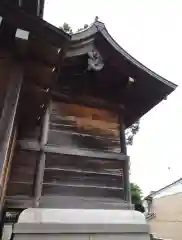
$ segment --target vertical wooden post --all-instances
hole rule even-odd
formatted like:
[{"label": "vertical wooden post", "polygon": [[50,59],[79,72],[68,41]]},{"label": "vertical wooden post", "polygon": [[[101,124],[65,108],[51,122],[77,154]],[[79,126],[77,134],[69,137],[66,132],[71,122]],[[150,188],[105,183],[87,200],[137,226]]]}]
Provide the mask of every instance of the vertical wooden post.
[{"label": "vertical wooden post", "polygon": [[[11,60],[10,75],[9,79],[7,79],[7,81],[9,80],[9,88],[7,91],[4,103],[4,108],[3,108],[0,120],[0,195],[1,197],[2,187],[3,187],[6,174],[6,169],[8,165],[9,158],[8,154],[10,150],[10,148],[14,125],[15,125],[15,118],[17,113],[17,109],[20,97],[20,93],[23,80],[23,70],[20,62],[10,59],[9,58],[9,62]],[[21,48],[21,54],[22,53],[24,53],[26,49],[27,44],[29,35],[29,32],[25,31],[26,30],[17,29],[15,36],[16,43],[20,43],[18,48],[17,46],[17,54]],[[23,48],[22,50],[21,47],[23,43]],[[1,207],[0,205],[0,211],[1,209],[2,205]]]},{"label": "vertical wooden post", "polygon": [[[3,224],[3,213],[7,182],[10,169],[11,165],[11,160],[13,155],[14,149],[16,142],[16,130],[15,121],[16,119],[18,106],[20,98],[20,94],[23,81],[23,69],[20,62],[19,62],[17,57],[16,62],[14,58],[8,57],[8,62],[10,61],[11,65],[9,69],[9,78],[5,80],[9,83],[9,86],[4,99],[3,108],[0,118],[0,217],[1,227]],[[28,32],[20,29],[17,29],[15,36],[16,43],[20,44],[16,49],[18,55],[21,49],[21,55],[25,52],[27,44],[23,44],[28,42],[28,38],[29,34]],[[22,42],[24,47],[21,48]],[[2,20],[0,16],[0,24]]]},{"label": "vertical wooden post", "polygon": [[17,126],[15,126],[13,130],[12,138],[11,141],[9,149],[8,157],[6,158],[8,158],[8,162],[6,168],[4,176],[4,179],[2,189],[0,202],[0,206],[4,206],[5,198],[6,191],[9,178],[11,167],[12,159],[13,157],[16,144],[17,132]]},{"label": "vertical wooden post", "polygon": [[126,142],[125,135],[125,126],[121,118],[121,116],[119,116],[119,120],[120,130],[120,143],[121,153],[125,154],[126,156],[127,154]]},{"label": "vertical wooden post", "polygon": [[132,206],[131,199],[131,195],[130,180],[130,161],[129,156],[128,158],[125,162],[125,168],[124,172],[125,170],[125,174],[126,190],[126,195],[127,199],[126,199],[129,204],[129,207],[131,210]]},{"label": "vertical wooden post", "polygon": [[0,231],[0,240],[1,238],[2,240],[4,227],[6,215],[6,210],[7,209],[3,208],[1,210],[1,218]]},{"label": "vertical wooden post", "polygon": [[44,151],[44,146],[47,142],[48,133],[49,125],[49,115],[50,117],[49,110],[49,106],[48,106],[43,119],[42,126],[42,134],[40,144],[41,146],[40,157],[38,161],[37,169],[36,173],[37,171],[35,182],[35,194],[34,207],[39,207],[41,195],[42,195],[43,182],[44,174],[45,167],[46,155]]},{"label": "vertical wooden post", "polygon": [[14,65],[11,72],[10,85],[9,89],[7,93],[4,105],[4,108],[1,116],[0,123],[0,183],[1,191],[3,186],[5,177],[6,169],[9,161],[8,154],[9,149],[12,136],[15,119],[17,111],[18,102],[19,102],[20,93],[22,82],[22,72],[20,67],[16,65]]},{"label": "vertical wooden post", "polygon": [[3,213],[5,198],[7,183],[9,173],[11,164],[11,161],[14,149],[16,139],[15,120],[17,114],[17,110],[19,101],[21,88],[23,79],[22,71],[21,67],[17,64],[13,64],[11,69],[10,70],[9,88],[7,91],[1,116],[0,121],[0,221],[2,225],[3,223]]},{"label": "vertical wooden post", "polygon": [[41,143],[41,147],[44,147],[45,144],[47,144],[48,136],[49,125],[50,111],[50,105],[49,103],[43,119],[42,130]]},{"label": "vertical wooden post", "polygon": [[45,164],[46,156],[44,152],[40,152],[40,155],[38,160],[37,171],[35,182],[35,197],[33,205],[35,207],[39,207],[41,195],[42,193],[43,182],[44,174]]},{"label": "vertical wooden post", "polygon": [[[129,204],[129,208],[131,208],[131,193],[130,188],[129,171],[130,164],[129,160],[129,156],[127,160],[125,160],[124,165],[123,173],[124,177],[124,189],[125,199],[128,203]],[[120,139],[121,153],[127,155],[126,139],[125,136],[125,127],[123,119],[122,120],[121,115],[119,115],[119,119],[120,133]]]}]

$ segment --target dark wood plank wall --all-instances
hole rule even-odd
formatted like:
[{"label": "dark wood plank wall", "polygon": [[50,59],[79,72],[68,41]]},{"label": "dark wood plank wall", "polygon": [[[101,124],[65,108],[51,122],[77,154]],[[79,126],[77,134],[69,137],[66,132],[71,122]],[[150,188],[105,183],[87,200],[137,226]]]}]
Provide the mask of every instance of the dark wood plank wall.
[{"label": "dark wood plank wall", "polygon": [[[54,198],[62,196],[96,198],[121,199],[125,199],[124,169],[125,161],[114,157],[119,154],[114,152],[120,151],[119,144],[120,135],[117,117],[109,112],[96,109],[92,109],[75,105],[53,102],[50,107],[48,120],[48,135],[47,142],[41,142],[41,136],[38,140],[35,133],[22,132],[17,139],[27,141],[23,148],[17,144],[9,181],[7,195],[7,199],[28,199],[27,201],[31,199],[30,206],[34,206],[35,201],[39,202],[41,196]],[[74,154],[67,152],[54,153],[54,147],[59,148],[59,145],[62,149],[64,146],[68,149],[72,150],[73,148],[81,151],[86,150],[91,152],[93,151],[99,153],[106,152],[106,157],[109,153],[111,155],[107,158],[89,155],[82,156],[78,154]],[[93,136],[93,140],[98,139],[102,142],[108,140],[107,144],[103,147],[90,145],[84,140],[82,146],[78,145],[79,140],[74,143],[72,138],[76,133],[80,137],[86,135]],[[39,173],[40,157],[43,153],[45,157],[44,168],[42,187],[36,186]],[[28,149],[29,144],[26,138],[29,140],[31,135],[31,142],[39,142],[39,147],[34,149]],[[36,192],[40,192],[38,197]],[[113,159],[111,156],[113,153]]]},{"label": "dark wood plank wall", "polygon": [[22,195],[26,196],[33,197],[34,193],[34,189],[33,188],[35,179],[36,169],[39,154],[38,152],[28,151],[23,151],[17,148],[13,159],[11,171],[10,176],[7,193],[7,196],[15,196]]},{"label": "dark wood plank wall", "polygon": [[[8,88],[10,83],[10,72],[9,70],[11,65],[7,52],[6,52],[1,49],[0,50],[0,80],[1,78],[0,87],[0,118],[2,117],[4,105],[7,93]],[[2,140],[3,134],[1,132],[0,137],[0,143]],[[0,128],[4,129],[5,130],[4,126],[1,125]]]},{"label": "dark wood plank wall", "polygon": [[[122,193],[124,188],[123,175],[123,161],[117,161],[101,159],[97,159],[74,156],[63,155],[50,153],[46,153],[46,160],[43,183],[43,195],[59,195],[100,196],[104,194],[111,197],[121,196],[121,191]],[[27,151],[16,149],[15,158],[14,156],[8,187],[7,196],[16,196],[21,195],[29,197],[33,197],[34,195],[35,177],[37,166],[39,159],[39,152]]]},{"label": "dark wood plank wall", "polygon": [[121,192],[123,191],[123,181],[122,161],[117,161],[102,159],[87,158],[83,157],[66,155],[52,154],[46,154],[46,163],[44,176],[43,191],[43,195],[50,194],[58,194],[67,195],[92,196],[100,196],[105,195],[110,197],[121,196]]},{"label": "dark wood plank wall", "polygon": [[44,17],[43,16],[44,4],[44,0],[0,0],[4,3],[19,7],[21,7],[25,12],[34,16]]},{"label": "dark wood plank wall", "polygon": [[70,104],[54,102],[51,106],[50,126],[48,138],[48,144],[67,146],[83,149],[87,149],[103,151],[116,152],[120,152],[120,146],[119,129],[118,120],[117,116],[112,113],[108,111],[76,105],[77,104]]}]

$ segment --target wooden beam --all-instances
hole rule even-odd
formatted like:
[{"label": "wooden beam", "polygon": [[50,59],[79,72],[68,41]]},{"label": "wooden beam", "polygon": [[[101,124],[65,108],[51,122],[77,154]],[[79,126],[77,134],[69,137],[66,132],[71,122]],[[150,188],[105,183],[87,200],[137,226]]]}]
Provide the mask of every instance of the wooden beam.
[{"label": "wooden beam", "polygon": [[84,42],[81,46],[81,44],[78,46],[73,47],[67,51],[66,56],[68,58],[79,56],[86,54],[88,54],[88,53],[93,51],[94,50],[93,41],[92,43],[93,39],[90,39],[92,40],[85,44]]},{"label": "wooden beam", "polygon": [[32,1],[26,0],[21,0],[21,9],[22,7],[24,11],[29,14],[35,16],[39,16],[40,8],[40,0],[30,0]]},{"label": "wooden beam", "polygon": [[5,171],[7,164],[8,158],[7,160],[8,151],[12,134],[15,121],[20,94],[21,87],[22,83],[22,72],[21,68],[17,65],[13,65],[12,69],[11,70],[11,76],[9,89],[7,93],[4,105],[4,108],[1,116],[0,123],[0,175],[0,185],[4,184],[3,183],[4,176],[2,175],[6,172]]},{"label": "wooden beam", "polygon": [[41,148],[40,143],[41,142],[35,141],[21,140],[18,141],[18,142],[20,146],[20,148],[24,150],[35,151],[40,151]]},{"label": "wooden beam", "polygon": [[[120,153],[99,152],[98,150],[97,152],[90,150],[85,150],[77,148],[64,147],[58,146],[53,146],[46,144],[42,149],[47,153],[54,153],[77,156],[84,157],[89,157],[94,158],[116,160],[120,161],[124,161],[128,159],[129,158],[125,155]],[[20,140],[19,142],[21,149],[28,150],[40,151],[40,145],[36,142],[24,140]]]},{"label": "wooden beam", "polygon": [[9,171],[11,158],[13,153],[11,153],[12,143],[13,127],[14,129],[16,115],[17,113],[17,109],[19,101],[21,88],[23,79],[22,76],[22,69],[17,64],[13,64],[12,66],[10,77],[10,85],[8,90],[6,94],[6,98],[4,104],[4,108],[3,108],[0,120],[0,197],[1,201],[0,210],[0,215],[3,208],[5,193],[4,187],[7,171]]},{"label": "wooden beam", "polygon": [[[17,109],[18,104],[20,95],[21,85],[22,87],[23,78],[22,69],[20,65],[12,61],[10,69],[8,69],[10,72],[10,79],[6,79],[9,80],[9,88],[7,91],[3,110],[2,111],[0,122],[0,185],[2,185],[3,179],[4,170],[6,166],[8,160],[7,157],[9,147],[14,125]],[[18,53],[20,52],[24,54],[26,49],[25,46],[27,46],[27,41],[29,36],[29,32],[26,31],[21,29],[17,29],[15,36],[15,38],[18,43],[19,44],[17,49]]]},{"label": "wooden beam", "polygon": [[44,148],[44,144],[45,145],[47,144],[48,136],[49,126],[50,110],[50,104],[48,104],[47,109],[45,112],[44,119],[43,117],[42,130],[41,144],[41,148]]},{"label": "wooden beam", "polygon": [[43,186],[43,196],[52,196],[50,195],[57,196],[55,195],[59,196],[60,194],[70,196],[74,196],[93,197],[97,197],[116,198],[114,197],[122,199],[122,195],[123,191],[122,188],[103,188],[92,185],[93,186],[84,185],[80,186],[82,185],[69,184],[71,185],[63,184],[54,184],[44,183]]},{"label": "wooden beam", "polygon": [[53,167],[48,167],[44,169],[46,170],[44,171],[52,171],[57,172],[55,171],[59,172],[72,173],[77,174],[84,175],[84,174],[88,176],[105,176],[109,178],[115,177],[119,177],[123,175],[123,173],[122,169],[120,173],[118,173],[118,171],[111,173],[113,172],[96,171],[86,170],[82,170],[74,168],[69,168]]},{"label": "wooden beam", "polygon": [[[57,28],[45,21],[26,13],[19,8],[20,7],[15,7],[11,5],[6,6],[1,3],[0,4],[0,17],[1,15],[5,19],[6,23],[11,25],[12,27],[16,28],[20,28],[30,32],[35,35],[39,36],[40,38],[44,39],[44,41],[48,42],[58,47],[62,47],[62,45],[65,41],[70,39],[71,37],[66,33],[64,31]],[[27,0],[30,2],[32,1]]]},{"label": "wooden beam", "polygon": [[108,102],[107,100],[98,99],[96,98],[94,99],[90,97],[82,96],[70,96],[72,95],[62,93],[58,91],[54,91],[56,90],[54,89],[50,91],[53,99],[67,103],[74,103],[79,105],[83,105],[84,106],[93,108],[104,109],[108,110],[112,112],[119,112],[124,109],[124,106],[120,104],[120,105]]},{"label": "wooden beam", "polygon": [[44,173],[45,165],[46,156],[45,153],[41,152],[40,155],[40,159],[38,161],[38,165],[36,173],[38,174],[36,174],[35,185],[35,193],[34,191],[35,196],[34,201],[33,203],[34,207],[39,207],[39,202],[41,197],[43,184]]},{"label": "wooden beam", "polygon": [[111,196],[111,198],[102,196],[91,197],[85,196],[84,197],[78,196],[66,196],[63,195],[59,196],[45,196],[41,197],[40,206],[43,208],[62,208],[63,206],[68,209],[72,208],[81,209],[114,209],[128,209],[128,207],[124,200],[120,198],[115,198]]},{"label": "wooden beam", "polygon": [[81,187],[82,186],[93,188],[95,187],[98,188],[114,189],[118,189],[122,188],[120,182],[120,176],[112,176],[97,175],[81,173],[76,173],[70,172],[72,173],[67,172],[67,174],[64,172],[53,171],[49,171],[45,170],[44,179],[44,184],[57,184],[73,185]]},{"label": "wooden beam", "polygon": [[3,239],[3,233],[5,221],[6,215],[6,211],[4,207],[1,211],[1,220],[0,224],[1,222],[0,227],[0,239]]},{"label": "wooden beam", "polygon": [[[124,189],[125,199],[128,203],[128,204],[131,209],[131,194],[130,189],[129,170],[129,158],[128,156],[127,161],[124,162],[123,174],[124,176]],[[121,112],[119,115],[120,132],[120,139],[121,153],[127,155],[126,139],[125,136],[125,128],[124,121],[122,119]]]},{"label": "wooden beam", "polygon": [[126,155],[127,153],[126,143],[125,132],[125,127],[123,119],[122,121],[122,117],[119,113],[119,118],[118,116],[119,120],[120,134],[120,141],[121,153]]},{"label": "wooden beam", "polygon": [[[107,197],[107,198],[102,196],[100,197],[91,197],[85,196],[87,197],[70,196],[66,196],[60,195],[62,196],[42,196],[40,202],[40,207],[47,208],[61,208],[64,206],[65,208],[69,208],[90,209],[128,209],[128,205],[122,200],[124,199],[111,197],[111,198]],[[7,206],[8,208],[17,209],[22,209],[31,208],[33,207],[32,202],[30,198],[24,198],[8,197],[6,200]]]},{"label": "wooden beam", "polygon": [[104,186],[94,185],[86,184],[82,184],[66,183],[60,183],[44,182],[44,186],[51,186],[55,187],[57,186],[61,188],[62,187],[78,188],[84,188],[82,189],[86,188],[95,189],[99,189],[114,190],[112,191],[117,190],[123,190],[123,188],[119,187]]},{"label": "wooden beam", "polygon": [[95,151],[89,150],[85,150],[77,148],[64,147],[56,146],[51,146],[48,145],[44,146],[44,151],[48,153],[57,153],[69,155],[73,155],[78,156],[96,158],[103,159],[107,160],[106,159],[114,160],[123,161],[127,160],[127,157],[125,155],[117,153],[111,153]]},{"label": "wooden beam", "polygon": [[17,209],[15,208],[20,209],[32,208],[34,206],[32,202],[32,199],[27,197],[27,198],[22,197],[16,198],[18,197],[6,197],[6,201],[5,206],[7,208]]},{"label": "wooden beam", "polygon": [[130,208],[131,208],[132,204],[131,206],[131,197],[130,182],[129,178],[130,174],[129,170],[130,166],[130,164],[129,157],[127,161],[125,161],[123,170],[124,180],[124,187],[125,199],[127,202]]},{"label": "wooden beam", "polygon": [[48,105],[47,109],[44,116],[42,124],[42,131],[40,143],[40,158],[38,161],[38,162],[35,179],[35,193],[34,191],[35,196],[34,203],[33,203],[35,207],[39,207],[39,202],[41,197],[43,185],[43,180],[44,176],[45,166],[46,156],[44,152],[44,146],[47,142],[48,133],[49,123],[49,109],[50,105]]},{"label": "wooden beam", "polygon": [[5,197],[7,188],[8,181],[10,176],[10,172],[12,163],[12,160],[13,156],[16,143],[17,131],[17,127],[15,127],[13,132],[12,141],[10,149],[9,158],[8,156],[9,162],[8,160],[6,171],[4,175],[3,185],[2,189],[0,202],[0,206],[4,206],[5,201]]}]

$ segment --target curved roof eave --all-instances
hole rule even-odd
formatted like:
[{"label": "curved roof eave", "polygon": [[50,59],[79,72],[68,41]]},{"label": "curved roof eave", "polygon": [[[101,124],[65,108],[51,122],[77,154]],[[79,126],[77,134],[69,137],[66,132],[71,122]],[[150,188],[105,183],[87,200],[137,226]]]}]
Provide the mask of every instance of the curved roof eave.
[{"label": "curved roof eave", "polygon": [[103,22],[96,21],[88,28],[82,31],[76,33],[72,35],[71,40],[73,42],[79,42],[91,37],[92,37],[97,33],[99,32],[109,43],[113,48],[128,60],[138,68],[145,72],[152,77],[171,88],[172,91],[176,89],[177,85],[169,81],[152,71],[142,64],[128,53],[114,40],[107,30]]}]

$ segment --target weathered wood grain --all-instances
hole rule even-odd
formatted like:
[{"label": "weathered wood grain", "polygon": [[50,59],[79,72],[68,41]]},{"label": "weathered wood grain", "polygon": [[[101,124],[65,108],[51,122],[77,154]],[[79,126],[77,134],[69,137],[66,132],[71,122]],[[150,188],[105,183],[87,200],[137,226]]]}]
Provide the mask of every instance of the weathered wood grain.
[{"label": "weathered wood grain", "polygon": [[122,200],[123,193],[122,189],[113,188],[98,188],[94,186],[88,187],[83,185],[79,186],[78,186],[71,184],[70,185],[64,184],[43,184],[43,196],[52,195],[52,196],[57,195],[69,196],[96,197],[114,197],[121,198]]},{"label": "weathered wood grain", "polygon": [[15,64],[12,64],[11,66],[10,83],[9,88],[7,92],[6,99],[4,103],[4,106],[3,111],[1,115],[0,122],[0,186],[2,187],[3,182],[5,177],[6,170],[9,160],[8,156],[8,152],[10,148],[10,144],[12,136],[17,110],[19,99],[22,82],[23,79],[22,70],[19,65]]}]

